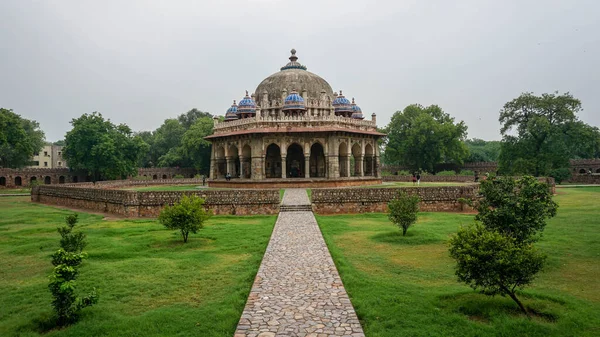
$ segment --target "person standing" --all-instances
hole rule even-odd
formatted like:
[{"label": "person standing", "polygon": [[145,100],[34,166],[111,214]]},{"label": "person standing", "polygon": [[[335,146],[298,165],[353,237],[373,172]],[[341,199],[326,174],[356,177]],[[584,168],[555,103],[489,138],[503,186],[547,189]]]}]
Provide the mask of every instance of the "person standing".
[{"label": "person standing", "polygon": [[420,173],[417,173],[416,180],[417,178],[417,187],[420,183],[421,176]]},{"label": "person standing", "polygon": [[416,174],[417,173],[413,172],[412,177],[413,186],[416,185],[417,177],[416,179]]}]

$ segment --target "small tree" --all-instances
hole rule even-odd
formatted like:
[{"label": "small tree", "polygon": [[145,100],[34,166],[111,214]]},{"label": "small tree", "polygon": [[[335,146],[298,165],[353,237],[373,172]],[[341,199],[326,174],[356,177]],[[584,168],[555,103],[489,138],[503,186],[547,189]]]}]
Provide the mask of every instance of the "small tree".
[{"label": "small tree", "polygon": [[403,236],[405,236],[409,227],[416,222],[419,209],[419,204],[420,200],[418,196],[414,195],[409,195],[401,191],[396,199],[391,200],[388,204],[389,213],[388,216],[391,222],[403,229]]},{"label": "small tree", "polygon": [[190,196],[183,196],[180,201],[172,206],[165,207],[161,212],[158,218],[159,222],[169,229],[180,230],[184,243],[186,243],[190,232],[195,233],[202,228],[205,221],[212,215],[203,208],[204,200],[194,195]]},{"label": "small tree", "polygon": [[457,261],[456,272],[458,280],[487,295],[493,296],[499,294],[503,296],[507,295],[516,302],[522,311],[528,315],[528,311],[516,296],[516,290],[521,289],[532,281],[534,277],[541,269],[545,260],[545,255],[540,253],[530,244],[519,244],[515,238],[500,233],[494,230],[489,230],[479,223],[468,227],[463,227],[450,240],[450,255]]},{"label": "small tree", "polygon": [[59,227],[57,230],[61,236],[60,249],[52,255],[53,272],[49,277],[50,281],[48,286],[53,297],[52,305],[57,315],[57,325],[61,326],[75,322],[81,310],[98,302],[98,296],[95,289],[88,295],[80,298],[75,295],[75,281],[79,272],[78,270],[79,266],[88,255],[81,250],[86,246],[85,238],[85,234],[80,232],[74,233],[72,231],[77,221],[77,214],[73,214],[66,217],[67,226]]},{"label": "small tree", "polygon": [[550,173],[549,175],[555,179],[556,183],[561,184],[562,182],[563,181],[571,178],[571,172],[569,168],[560,168],[556,169],[553,169]]},{"label": "small tree", "polygon": [[459,281],[467,283],[471,287],[491,296],[498,294],[511,297],[519,306],[524,313],[529,314],[516,295],[516,291],[531,283],[535,276],[543,267],[545,256],[537,251],[533,245],[539,238],[546,224],[546,219],[556,214],[557,206],[547,184],[538,181],[532,177],[527,176],[517,180],[510,178],[494,178],[482,182],[480,186],[481,197],[478,207],[477,224],[462,229],[450,239],[450,255],[457,261],[456,272]]}]

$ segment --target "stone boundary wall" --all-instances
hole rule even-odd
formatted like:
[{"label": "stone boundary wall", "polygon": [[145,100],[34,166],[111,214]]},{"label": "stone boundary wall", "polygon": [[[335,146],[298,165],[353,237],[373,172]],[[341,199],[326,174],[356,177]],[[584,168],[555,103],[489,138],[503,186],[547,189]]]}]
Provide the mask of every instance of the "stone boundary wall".
[{"label": "stone boundary wall", "polygon": [[[474,176],[449,176],[427,175],[421,175],[421,182],[459,182],[463,183],[474,182]],[[386,176],[382,177],[383,182],[387,181],[396,182],[394,181],[408,182],[412,182],[412,176]]]},{"label": "stone boundary wall", "polygon": [[313,210],[319,214],[334,214],[378,212],[388,212],[387,203],[396,197],[401,190],[411,195],[417,195],[421,198],[420,207],[421,211],[441,212],[468,211],[472,210],[467,206],[460,204],[457,200],[460,198],[467,198],[474,199],[477,197],[479,188],[478,184],[470,184],[463,186],[417,187],[383,188],[357,188],[335,189],[312,189],[312,196]]},{"label": "stone boundary wall", "polygon": [[128,217],[157,217],[164,206],[174,204],[184,195],[197,195],[205,200],[205,207],[218,215],[228,214],[233,215],[278,214],[280,198],[278,189],[252,190],[210,190],[188,191],[149,191],[145,192],[96,188],[65,186],[51,186],[43,185],[34,187],[31,194],[31,201],[99,212],[115,214]]},{"label": "stone boundary wall", "polygon": [[[96,182],[95,184],[91,182],[77,183],[65,184],[61,186],[70,187],[82,187],[100,189],[108,189],[130,187],[136,186],[139,187],[144,186],[167,185],[182,185],[193,184],[202,185],[202,179],[190,178],[184,178],[182,179],[168,179],[146,180],[122,180],[100,181]],[[208,185],[208,178],[205,184]]]},{"label": "stone boundary wall", "polygon": [[579,184],[600,184],[600,174],[594,174],[590,175],[584,174],[586,175],[574,175],[569,179],[564,182],[570,183]]}]

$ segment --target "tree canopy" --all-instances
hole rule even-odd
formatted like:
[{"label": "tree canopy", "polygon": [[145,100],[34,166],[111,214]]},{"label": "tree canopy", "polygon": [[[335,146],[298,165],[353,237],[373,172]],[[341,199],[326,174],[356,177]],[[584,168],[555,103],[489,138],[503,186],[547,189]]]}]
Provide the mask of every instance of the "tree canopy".
[{"label": "tree canopy", "polygon": [[519,174],[548,175],[552,170],[569,167],[569,159],[597,157],[600,153],[600,132],[597,128],[588,125],[577,119],[577,114],[581,109],[581,102],[568,93],[561,94],[557,92],[550,94],[546,93],[536,97],[533,93],[524,93],[511,101],[506,103],[500,113],[501,133],[503,137],[499,159],[499,170],[505,174]]},{"label": "tree canopy", "polygon": [[138,133],[141,138],[150,145],[150,151],[140,160],[139,165],[143,167],[194,167],[203,173],[208,173],[210,165],[210,160],[211,144],[203,138],[212,134],[214,122],[210,113],[200,111],[196,109],[193,109],[180,115],[176,118],[165,120],[162,125],[153,132],[145,131]]},{"label": "tree canopy", "polygon": [[475,138],[471,139],[468,139],[464,142],[469,152],[469,157],[464,161],[469,162],[493,162],[497,161],[500,153],[501,145],[501,141],[487,141],[480,139]]},{"label": "tree canopy", "polygon": [[403,111],[397,111],[392,117],[385,130],[387,134],[387,142],[384,155],[386,163],[394,165],[403,165],[415,170],[422,170],[433,171],[435,164],[446,162],[462,164],[469,154],[464,142],[468,128],[463,121],[456,123],[452,117],[436,105],[426,107],[416,104],[407,106]]},{"label": "tree canopy", "polygon": [[102,178],[107,179],[117,179],[123,176],[135,174],[138,161],[148,149],[148,145],[138,136],[134,135],[129,127],[125,124],[115,125],[109,120],[105,120],[100,113],[95,112],[91,114],[85,114],[78,118],[71,121],[73,127],[65,136],[65,147],[63,154],[70,168],[85,171],[91,176],[94,182]]},{"label": "tree canopy", "polygon": [[45,142],[44,132],[39,129],[39,124],[35,121],[22,118],[21,116],[8,109],[0,108],[0,167],[11,168],[20,168],[29,165],[34,155],[41,150]]}]

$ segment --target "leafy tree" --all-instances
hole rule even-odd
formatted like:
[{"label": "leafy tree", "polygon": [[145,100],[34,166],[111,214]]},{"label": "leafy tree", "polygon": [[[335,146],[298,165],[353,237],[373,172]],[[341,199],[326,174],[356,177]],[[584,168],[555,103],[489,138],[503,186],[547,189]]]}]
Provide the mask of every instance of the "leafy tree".
[{"label": "leafy tree", "polygon": [[498,231],[503,234],[513,237],[520,243],[531,243],[536,241],[546,225],[546,219],[555,216],[558,206],[552,199],[552,194],[547,184],[538,181],[529,175],[517,180],[508,177],[503,177],[485,180],[480,183],[480,193],[482,197],[477,208],[476,220],[482,222],[487,229]]},{"label": "leafy tree", "polygon": [[212,122],[212,116],[211,114],[207,112],[203,112],[194,108],[187,112],[180,115],[177,118],[180,124],[187,130],[189,129],[195,124],[198,119],[205,118],[210,118]]},{"label": "leafy tree", "polygon": [[514,237],[504,235],[497,231],[489,229],[479,223],[466,227],[462,227],[450,240],[450,256],[456,260],[456,274],[459,281],[463,282],[489,296],[499,295],[508,296],[513,299],[524,313],[528,314],[527,310],[516,295],[516,290],[521,289],[532,282],[535,276],[542,268],[546,257],[530,244],[525,245],[519,244]]},{"label": "leafy tree", "polygon": [[581,109],[581,102],[568,93],[562,94],[556,93],[536,96],[532,93],[524,93],[516,99],[506,103],[500,113],[501,132],[503,137],[499,159],[499,170],[506,174],[533,174],[537,176],[547,175],[554,169],[565,168],[569,167],[569,158],[592,158],[599,155],[600,149],[600,133],[598,128],[592,127],[578,120],[576,115]]},{"label": "leafy tree", "polygon": [[34,154],[41,150],[44,145],[45,140],[44,133],[39,128],[39,124],[35,121],[28,120],[23,118],[9,109],[0,108],[0,167],[11,168],[20,168],[29,165]]},{"label": "leafy tree", "polygon": [[568,179],[571,178],[571,170],[568,168],[560,168],[558,169],[553,169],[550,173],[549,175],[554,178],[556,183],[561,184],[562,182],[563,181]]},{"label": "leafy tree", "polygon": [[194,124],[184,133],[182,140],[182,146],[185,156],[188,157],[196,169],[206,174],[208,173],[210,167],[211,151],[211,143],[203,138],[212,134],[214,123],[211,117],[204,117],[196,120]]},{"label": "leafy tree", "polygon": [[432,172],[435,164],[446,162],[453,162],[461,165],[468,155],[468,151],[463,141],[466,135],[467,128],[464,122],[455,123],[453,118],[436,105],[425,107],[415,104],[407,106],[403,111],[397,111],[392,117],[391,121],[386,128],[387,136],[387,143],[385,149],[385,162],[389,164],[406,166],[414,170],[424,170]]},{"label": "leafy tree", "polygon": [[464,161],[469,162],[493,162],[497,161],[500,153],[501,143],[500,141],[487,141],[480,139],[474,138],[466,140],[465,144],[468,149],[469,153],[468,158]]},{"label": "leafy tree", "polygon": [[138,136],[133,135],[131,130],[126,124],[115,125],[109,120],[105,120],[100,113],[95,112],[91,114],[84,114],[80,118],[72,120],[73,129],[66,134],[65,140],[66,146],[63,152],[70,168],[77,170],[83,170],[90,174],[94,182],[101,178],[114,179],[129,175],[133,175],[136,171],[139,160],[148,149],[148,145]]},{"label": "leafy tree", "polygon": [[481,199],[477,208],[476,224],[462,228],[450,240],[450,255],[457,261],[456,272],[459,281],[466,283],[475,289],[492,296],[498,294],[511,297],[519,306],[524,313],[529,314],[516,295],[516,291],[531,283],[537,273],[543,268],[545,255],[537,251],[533,244],[539,239],[546,224],[546,219],[555,216],[557,208],[547,184],[538,181],[529,175],[516,181],[508,177],[494,178],[480,182]]},{"label": "leafy tree", "polygon": [[82,250],[86,245],[85,236],[82,232],[72,233],[73,228],[77,222],[77,215],[73,214],[66,217],[67,226],[59,227],[58,230],[61,236],[61,248],[52,255],[53,272],[49,277],[50,282],[48,286],[53,298],[52,305],[57,316],[57,325],[62,326],[72,323],[77,320],[79,314],[82,309],[98,302],[98,295],[95,288],[89,295],[82,297],[77,297],[75,294],[76,279],[78,275],[79,266],[87,256]]},{"label": "leafy tree", "polygon": [[194,195],[184,195],[180,201],[172,206],[165,207],[161,212],[158,218],[159,222],[169,229],[181,231],[184,243],[186,243],[190,232],[195,233],[202,228],[204,223],[210,216],[210,212],[205,211],[204,206],[204,200]]},{"label": "leafy tree", "polygon": [[409,195],[406,193],[401,191],[396,199],[391,200],[388,204],[389,213],[388,217],[390,221],[402,229],[404,237],[409,227],[416,222],[419,209],[419,204],[420,200],[418,196],[414,195]]}]

